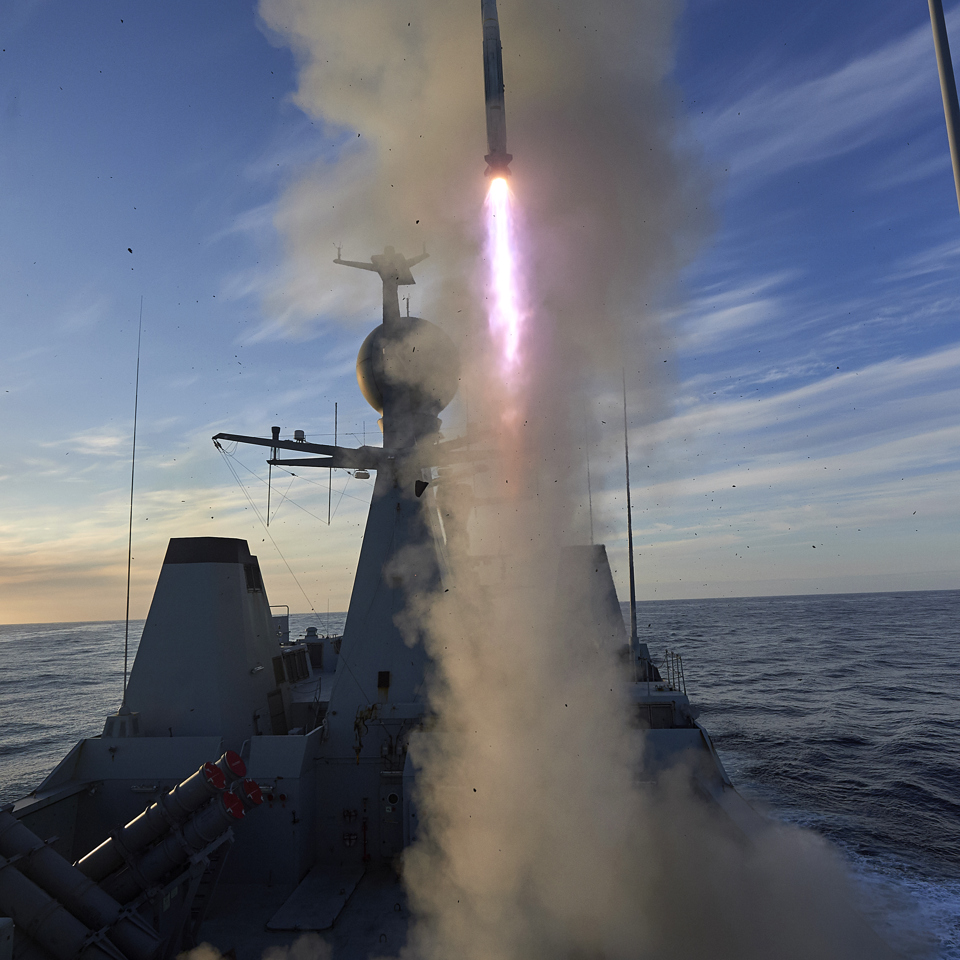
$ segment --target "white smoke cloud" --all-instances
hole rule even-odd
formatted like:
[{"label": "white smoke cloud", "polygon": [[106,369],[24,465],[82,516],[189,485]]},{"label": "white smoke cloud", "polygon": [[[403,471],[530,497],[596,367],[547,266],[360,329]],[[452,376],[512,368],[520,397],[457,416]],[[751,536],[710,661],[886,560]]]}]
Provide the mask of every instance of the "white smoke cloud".
[{"label": "white smoke cloud", "polygon": [[390,243],[412,256],[426,242],[434,258],[419,269],[425,317],[441,324],[461,344],[461,403],[471,430],[485,441],[485,472],[462,466],[435,483],[448,531],[449,591],[407,610],[435,660],[429,693],[439,724],[410,745],[418,762],[422,837],[404,856],[405,879],[416,918],[405,954],[411,960],[534,960],[538,958],[852,958],[884,955],[849,906],[849,886],[839,860],[812,834],[773,825],[749,843],[696,797],[685,765],[650,789],[635,782],[644,741],[628,724],[624,677],[614,650],[595,640],[610,633],[583,592],[556,604],[558,560],[565,545],[584,542],[579,427],[587,391],[617,383],[624,366],[649,419],[663,406],[662,358],[668,336],[655,319],[674,277],[705,228],[704,203],[691,162],[674,147],[676,102],[668,84],[675,3],[631,0],[505,0],[501,3],[508,132],[520,225],[520,256],[529,316],[522,343],[522,376],[509,385],[485,336],[482,228],[484,130],[478,4],[436,0],[261,0],[260,13],[273,38],[294,48],[301,66],[297,103],[315,119],[358,134],[335,163],[320,165],[282,198],[277,222],[288,241],[289,263],[266,306],[282,323],[370,319],[379,293],[364,275],[334,273],[332,241],[344,241],[344,257],[360,259]]},{"label": "white smoke cloud", "polygon": [[[329,942],[316,933],[307,933],[300,936],[289,945],[273,945],[263,951],[262,960],[331,960],[332,950]],[[236,954],[234,950],[223,952],[208,942],[203,942],[196,947],[179,955],[176,960],[235,960]]]}]

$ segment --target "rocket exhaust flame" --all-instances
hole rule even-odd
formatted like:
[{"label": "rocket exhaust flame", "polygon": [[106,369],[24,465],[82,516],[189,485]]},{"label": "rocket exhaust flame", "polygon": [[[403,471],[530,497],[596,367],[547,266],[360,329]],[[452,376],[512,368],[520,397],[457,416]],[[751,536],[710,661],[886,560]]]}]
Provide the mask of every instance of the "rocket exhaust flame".
[{"label": "rocket exhaust flame", "polygon": [[501,375],[509,386],[518,366],[524,317],[520,308],[517,284],[517,269],[510,189],[505,178],[498,176],[491,181],[486,203],[487,229],[487,249],[490,266],[490,285],[488,319],[489,328],[498,349]]}]

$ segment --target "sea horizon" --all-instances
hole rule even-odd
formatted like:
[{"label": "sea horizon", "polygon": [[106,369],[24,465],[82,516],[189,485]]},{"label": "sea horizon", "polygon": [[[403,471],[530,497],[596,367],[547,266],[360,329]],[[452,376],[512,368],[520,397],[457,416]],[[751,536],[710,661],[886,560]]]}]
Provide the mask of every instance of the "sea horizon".
[{"label": "sea horizon", "polygon": [[[637,597],[637,605],[658,603],[687,604],[733,601],[828,598],[913,594],[960,593],[960,586],[953,588],[911,588],[880,590],[840,591],[805,593],[755,594],[732,594],[723,596],[671,598],[667,597]],[[113,624],[126,622],[124,617],[112,619],[35,621],[13,621],[0,623],[0,627],[29,627]],[[321,621],[328,617],[345,618],[348,611],[292,611],[288,614],[292,617],[315,617]],[[131,617],[129,623],[145,623],[146,617],[135,618]],[[629,601],[618,600],[622,609],[629,611]]]}]

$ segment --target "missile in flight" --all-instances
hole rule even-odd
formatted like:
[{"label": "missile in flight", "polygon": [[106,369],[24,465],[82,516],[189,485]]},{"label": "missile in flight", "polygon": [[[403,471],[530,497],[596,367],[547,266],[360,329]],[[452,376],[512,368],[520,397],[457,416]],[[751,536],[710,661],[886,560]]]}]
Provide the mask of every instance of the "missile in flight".
[{"label": "missile in flight", "polygon": [[487,135],[489,152],[485,157],[488,167],[485,173],[489,176],[507,176],[510,172],[508,166],[512,159],[506,148],[506,134],[502,56],[496,0],[481,0],[481,9],[483,33],[483,58]]}]

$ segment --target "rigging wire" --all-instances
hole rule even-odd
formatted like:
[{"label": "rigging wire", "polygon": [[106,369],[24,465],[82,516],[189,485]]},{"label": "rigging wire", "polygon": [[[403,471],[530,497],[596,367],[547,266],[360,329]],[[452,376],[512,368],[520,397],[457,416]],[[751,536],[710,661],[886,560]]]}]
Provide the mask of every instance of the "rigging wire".
[{"label": "rigging wire", "polygon": [[[259,482],[263,484],[268,482],[236,457],[233,451],[228,452],[222,445],[220,450],[224,455],[234,459],[236,463],[249,473]],[[294,506],[321,522],[326,524],[326,520],[318,516],[284,494],[281,496]],[[309,479],[301,474],[297,474],[282,467],[278,467],[292,477],[313,485],[318,486],[322,489],[325,485]],[[345,492],[349,482],[349,478],[341,493],[341,498],[346,497],[368,505],[368,501],[361,497],[354,496]],[[235,451],[237,445],[233,444]]]},{"label": "rigging wire", "polygon": [[[320,615],[316,610],[314,605],[271,534],[260,512],[245,486],[230,461],[236,458],[227,453],[218,441],[214,440],[214,445],[223,457],[224,461],[265,531],[271,542],[309,606],[318,623],[322,623]],[[369,707],[373,702],[345,655],[340,654],[345,668],[349,671],[362,695],[366,700]],[[264,482],[260,477],[239,461],[237,462],[255,476],[260,482]]]},{"label": "rigging wire", "polygon": [[[280,467],[280,469],[299,479],[306,483],[320,487],[322,490],[327,486],[321,482],[312,480],[308,477],[302,474],[297,474],[285,469],[284,467]],[[347,498],[356,500],[367,505],[369,501],[362,497],[358,497],[350,494],[343,493],[342,496],[346,496]],[[348,478],[359,479],[348,474]],[[260,482],[264,482],[259,476]],[[257,476],[252,470],[250,472]],[[370,486],[369,481],[366,485]],[[342,489],[346,490],[346,486]]]},{"label": "rigging wire", "polygon": [[[331,525],[331,512],[332,490],[332,465],[329,469],[328,484],[328,510],[327,525]],[[334,447],[337,447],[337,404],[335,401],[335,418],[334,441]]]},{"label": "rigging wire", "polygon": [[133,426],[128,534],[128,553],[126,595],[124,652],[123,685],[122,693],[121,708],[126,707],[126,696],[128,673],[129,632],[132,558],[132,539],[136,443],[136,436],[138,412],[139,377],[142,329],[143,296],[141,296],[138,326],[138,338],[135,383],[135,401]]},{"label": "rigging wire", "polygon": [[337,505],[334,509],[333,514],[335,516],[339,509],[339,507],[346,492],[350,477],[348,476],[346,479],[343,487],[340,494]]},{"label": "rigging wire", "polygon": [[214,440],[215,445],[222,455],[227,466],[265,531],[275,549],[306,600],[311,611],[317,619],[318,624],[320,621],[320,616],[317,612],[314,605],[271,534],[262,515],[230,461],[231,457],[226,453],[218,441]]},{"label": "rigging wire", "polygon": [[268,465],[268,479],[267,483],[268,487],[268,492],[266,510],[266,523],[268,527],[270,521],[271,503],[272,481],[272,463]]},{"label": "rigging wire", "polygon": [[[280,500],[273,512],[273,518],[275,522],[276,513],[277,513],[285,500],[288,502],[292,503],[296,506],[300,506],[288,498],[288,494],[297,475],[291,474],[291,480],[286,489],[287,490],[280,494]],[[268,513],[267,519],[267,523],[269,526],[270,517]],[[269,494],[269,488],[268,490],[268,496]]]}]

